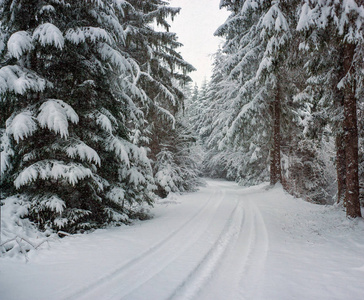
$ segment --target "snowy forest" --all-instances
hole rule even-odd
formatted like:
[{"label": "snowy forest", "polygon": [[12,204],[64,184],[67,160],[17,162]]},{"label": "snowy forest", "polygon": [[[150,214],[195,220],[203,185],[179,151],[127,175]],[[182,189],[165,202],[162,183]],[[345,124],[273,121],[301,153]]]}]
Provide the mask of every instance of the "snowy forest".
[{"label": "snowy forest", "polygon": [[[131,223],[133,219],[149,219],[148,209],[156,200],[169,194],[196,191],[203,183],[202,177],[223,178],[247,187],[269,181],[272,186],[281,184],[288,193],[314,203],[342,206],[349,218],[360,217],[364,199],[364,0],[221,0],[220,7],[229,11],[230,16],[214,33],[226,41],[214,55],[213,76],[198,88],[188,75],[196,69],[180,55],[181,40],[168,28],[181,9],[172,7],[166,0],[0,0],[0,93],[1,209],[7,223],[1,227],[3,237],[9,239],[21,232],[29,237],[40,231],[46,236],[59,231],[69,234],[84,232],[92,229]],[[14,241],[1,244],[1,252],[11,251],[19,246]]]},{"label": "snowy forest", "polygon": [[363,199],[364,185],[364,54],[363,40],[364,2],[356,0],[324,0],[260,1],[256,0],[238,1],[221,1],[220,6],[228,9],[232,13],[227,21],[218,28],[215,34],[227,39],[222,49],[215,54],[214,71],[211,80],[199,90],[195,88],[192,93],[189,116],[205,150],[203,170],[208,175],[236,181],[243,185],[251,185],[266,181],[273,185],[279,182],[289,193],[315,203],[328,204],[338,203],[346,207],[347,217],[360,217],[360,194]]}]

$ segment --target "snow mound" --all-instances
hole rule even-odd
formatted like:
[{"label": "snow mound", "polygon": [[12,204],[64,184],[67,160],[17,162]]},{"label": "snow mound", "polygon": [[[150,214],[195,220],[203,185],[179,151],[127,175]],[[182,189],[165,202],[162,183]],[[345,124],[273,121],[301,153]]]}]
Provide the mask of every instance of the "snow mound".
[{"label": "snow mound", "polygon": [[19,195],[17,196],[9,197],[2,201],[3,205],[1,208],[1,231],[0,254],[1,256],[5,255],[9,258],[13,258],[19,260],[28,259],[28,252],[32,250],[43,248],[47,246],[46,242],[50,239],[56,238],[56,235],[47,230],[43,232],[39,231],[33,223],[29,221],[29,219],[25,218],[28,212],[28,201],[23,196]]}]

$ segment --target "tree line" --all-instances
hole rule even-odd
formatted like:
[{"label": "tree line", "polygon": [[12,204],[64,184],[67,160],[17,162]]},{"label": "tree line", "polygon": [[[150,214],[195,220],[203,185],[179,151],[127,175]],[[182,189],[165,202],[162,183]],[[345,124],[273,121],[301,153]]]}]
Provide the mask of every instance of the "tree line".
[{"label": "tree line", "polygon": [[[199,183],[199,167],[207,175],[235,180],[246,186],[269,180],[272,186],[279,183],[291,193],[317,203],[332,203],[334,198],[345,206],[349,217],[360,217],[360,188],[364,183],[364,135],[363,42],[364,0],[248,0],[242,1],[222,0],[220,5],[230,11],[230,17],[216,30],[216,35],[225,38],[224,46],[215,55],[212,79],[200,89],[189,90],[189,73],[195,69],[177,52],[181,45],[175,33],[169,32],[169,20],[179,14],[179,9],[170,7],[166,0],[109,0],[0,0],[0,187],[3,204],[16,203],[16,217],[29,219],[41,229],[63,230],[71,233],[112,224],[128,223],[130,219],[148,217],[139,209],[145,204],[152,204],[155,198],[169,193],[195,190]],[[203,155],[198,153],[196,145],[197,136],[202,143]],[[199,165],[199,155],[203,157],[203,164]],[[184,102],[190,92],[189,102]]]},{"label": "tree line", "polygon": [[178,50],[181,45],[175,34],[170,32],[168,20],[178,14],[180,9],[169,6],[168,2],[160,0],[85,0],[81,1],[61,0],[0,0],[0,112],[1,188],[2,196],[17,203],[17,216],[29,219],[41,229],[63,230],[71,233],[112,224],[128,223],[130,219],[146,217],[139,209],[143,203],[152,204],[156,196],[164,196],[169,193],[195,189],[199,181],[195,163],[188,150],[194,144],[194,138],[180,119],[184,100],[183,88],[191,80],[187,74],[195,69],[181,57]]},{"label": "tree line", "polygon": [[287,191],[317,203],[332,203],[335,198],[346,207],[347,216],[355,218],[361,216],[360,205],[360,183],[363,194],[364,176],[364,122],[363,113],[364,103],[363,74],[364,52],[364,2],[360,0],[274,0],[270,1],[252,0],[223,0],[220,5],[230,12],[228,19],[217,30],[215,34],[227,40],[215,55],[213,74],[210,81],[199,90],[192,92],[189,117],[205,148],[204,172],[210,176],[223,177],[237,181],[246,186],[268,180],[273,185],[280,182]]}]

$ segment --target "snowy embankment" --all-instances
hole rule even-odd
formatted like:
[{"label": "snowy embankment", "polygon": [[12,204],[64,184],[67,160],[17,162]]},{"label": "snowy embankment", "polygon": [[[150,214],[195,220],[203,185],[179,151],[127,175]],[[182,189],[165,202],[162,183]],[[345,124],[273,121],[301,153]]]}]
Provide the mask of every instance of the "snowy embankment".
[{"label": "snowy embankment", "polygon": [[298,299],[362,299],[364,294],[364,223],[363,219],[351,221],[346,219],[344,212],[337,208],[314,205],[287,195],[279,187],[267,191],[264,185],[250,188],[243,188],[229,182],[209,180],[208,185],[196,193],[180,196],[174,196],[157,204],[152,210],[154,218],[134,225],[97,231],[87,235],[76,235],[44,244],[36,251],[29,251],[29,261],[25,264],[24,257],[0,258],[0,294],[2,300],[41,299],[157,299]]}]

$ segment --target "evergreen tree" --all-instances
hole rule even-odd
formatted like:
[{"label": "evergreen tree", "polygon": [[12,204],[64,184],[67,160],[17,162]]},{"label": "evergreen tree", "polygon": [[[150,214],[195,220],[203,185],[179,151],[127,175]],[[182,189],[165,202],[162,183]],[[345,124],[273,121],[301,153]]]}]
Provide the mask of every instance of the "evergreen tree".
[{"label": "evergreen tree", "polygon": [[[342,123],[343,129],[342,133],[339,132],[337,140],[338,148],[338,171],[339,183],[343,181],[342,160],[345,160],[345,181],[346,185],[345,198],[345,202],[347,209],[347,215],[350,217],[356,217],[361,216],[359,197],[358,154],[358,137],[357,104],[358,95],[362,79],[361,71],[363,60],[363,38],[364,4],[362,0],[352,1],[336,1],[327,0],[323,1],[304,1],[298,26],[298,30],[306,31],[309,35],[314,37],[315,47],[320,41],[317,37],[321,31],[334,36],[339,42],[337,49],[339,57],[339,66],[335,73],[339,74],[339,81],[333,90],[337,89],[336,94],[341,97],[342,109],[343,120]],[[340,145],[343,139],[345,146],[340,149]],[[341,193],[341,187],[339,184],[339,198]]]},{"label": "evergreen tree", "polygon": [[[164,196],[170,191],[176,192],[188,190],[187,186],[193,189],[197,184],[197,171],[193,163],[186,165],[185,148],[191,147],[190,141],[193,140],[192,136],[186,137],[186,132],[178,118],[179,114],[184,108],[184,99],[183,88],[191,79],[186,75],[195,69],[184,60],[177,50],[181,45],[178,41],[175,33],[170,33],[167,17],[174,17],[181,9],[168,6],[167,2],[158,0],[150,1],[130,1],[134,9],[128,10],[124,18],[128,53],[137,61],[140,68],[138,79],[138,84],[144,91],[145,97],[139,105],[144,116],[145,122],[136,128],[144,138],[139,142],[150,149],[148,155],[151,160],[159,195]],[[154,22],[162,27],[162,31],[155,31],[152,26]],[[166,180],[166,175],[170,174],[170,179]],[[191,177],[191,173],[196,174]]]},{"label": "evergreen tree", "polygon": [[226,54],[225,64],[226,76],[219,85],[222,102],[229,103],[227,110],[223,132],[224,136],[219,143],[220,147],[228,147],[232,146],[233,152],[238,152],[244,156],[240,170],[241,179],[245,182],[246,175],[250,173],[249,177],[264,179],[267,167],[265,160],[270,156],[270,178],[271,184],[282,182],[281,161],[281,147],[283,139],[282,132],[288,133],[287,121],[293,119],[295,115],[296,104],[291,101],[295,82],[287,79],[292,77],[290,70],[291,52],[287,51],[289,44],[293,44],[294,38],[294,27],[296,2],[288,1],[256,1],[251,0],[235,2],[223,0],[222,5],[228,8],[232,12],[230,18],[216,31],[217,35],[226,37],[227,41],[223,49]]},{"label": "evergreen tree", "polygon": [[207,87],[207,91],[203,92],[199,101],[200,112],[198,113],[199,119],[195,126],[197,128],[199,135],[205,149],[205,156],[203,165],[205,173],[209,176],[227,178],[231,180],[238,180],[239,176],[239,169],[243,164],[241,163],[243,155],[229,143],[225,143],[223,140],[226,134],[226,123],[230,120],[231,112],[230,102],[226,98],[237,90],[233,88],[231,82],[223,79],[227,76],[225,68],[228,62],[224,60],[228,57],[220,50],[216,53],[214,63],[213,74]]},{"label": "evergreen tree", "polygon": [[[342,127],[343,113],[342,115],[343,96],[342,92],[337,88],[342,72],[340,65],[340,50],[338,46],[341,42],[333,36],[329,36],[325,31],[316,29],[315,35],[309,36],[300,36],[301,42],[299,46],[301,59],[302,73],[306,73],[300,94],[296,96],[297,100],[305,103],[305,110],[302,114],[302,121],[304,133],[303,139],[309,144],[315,162],[311,164],[311,171],[307,174],[318,174],[310,187],[311,191],[302,191],[305,193],[315,193],[318,195],[312,198],[321,198],[322,202],[332,202],[336,192],[338,201],[343,201],[343,196],[345,193],[345,156]],[[332,161],[336,158],[336,170],[337,176],[333,177],[331,159]],[[328,151],[327,147],[334,148],[336,143],[336,154],[330,150]],[[333,182],[337,180],[337,188],[333,188]],[[312,47],[320,49],[320,51],[311,51]],[[324,140],[329,140],[332,145],[330,146]],[[326,147],[323,147],[323,143],[326,143]],[[323,50],[326,54],[322,55]]]},{"label": "evergreen tree", "polygon": [[272,184],[280,180],[286,189],[298,196],[302,196],[311,201],[325,203],[332,199],[333,166],[329,157],[323,151],[332,152],[332,137],[330,127],[326,127],[329,118],[320,112],[323,106],[313,99],[319,94],[312,85],[306,89],[307,76],[303,70],[303,65],[307,57],[299,52],[299,36],[295,30],[298,19],[297,10],[300,1],[223,1],[222,5],[231,11],[230,18],[217,30],[216,35],[224,36],[227,40],[222,50],[216,54],[215,66],[207,97],[206,105],[202,105],[204,113],[195,123],[206,148],[206,171],[210,175],[236,180],[245,185],[249,185],[265,181],[270,177]]},{"label": "evergreen tree", "polygon": [[73,231],[102,225],[109,221],[125,222],[131,205],[136,202],[152,202],[150,193],[153,186],[151,168],[144,149],[131,144],[124,117],[132,112],[137,116],[136,108],[130,100],[134,97],[143,97],[142,91],[135,85],[139,70],[137,63],[125,53],[125,33],[119,21],[129,3],[111,0],[97,1],[50,1],[26,0],[15,1],[5,0],[1,3],[2,42],[3,46],[0,74],[0,84],[2,97],[1,108],[4,117],[1,121],[3,161],[5,176],[2,183],[8,193],[15,193],[9,183],[13,181],[16,189],[21,194],[28,216],[41,228],[50,227]]},{"label": "evergreen tree", "polygon": [[[266,164],[257,164],[258,168],[250,167],[250,162],[255,163],[256,159],[250,160],[252,155],[261,157],[260,147],[255,139],[257,136],[253,134],[253,129],[249,124],[251,120],[256,125],[253,111],[248,104],[251,100],[255,89],[253,81],[258,64],[259,48],[253,33],[250,29],[257,20],[257,15],[251,10],[246,14],[246,18],[241,14],[242,2],[233,4],[228,1],[222,3],[232,12],[228,20],[217,30],[216,35],[225,36],[227,40],[222,50],[223,55],[219,54],[216,58],[210,93],[210,104],[206,114],[206,121],[202,134],[207,135],[206,143],[209,150],[207,158],[207,168],[217,175],[240,181],[244,184],[249,184],[258,181],[266,168]],[[249,168],[252,172],[245,172]],[[259,106],[251,106],[255,109]]]}]

